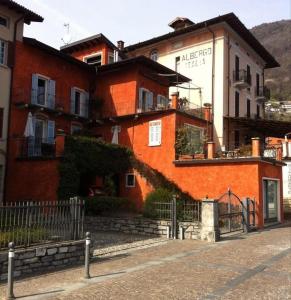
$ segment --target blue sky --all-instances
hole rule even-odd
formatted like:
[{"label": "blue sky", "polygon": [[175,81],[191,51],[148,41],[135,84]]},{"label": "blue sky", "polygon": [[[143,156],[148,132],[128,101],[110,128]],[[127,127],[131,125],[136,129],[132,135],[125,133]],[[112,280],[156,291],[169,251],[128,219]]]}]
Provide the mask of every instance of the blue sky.
[{"label": "blue sky", "polygon": [[167,0],[125,0],[121,1],[115,0],[106,1],[94,0],[79,1],[75,0],[14,0],[41,15],[45,18],[44,23],[33,23],[29,26],[25,26],[25,36],[33,37],[56,48],[58,48],[63,45],[62,38],[65,34],[65,30],[64,23],[70,23],[70,38],[72,42],[98,33],[104,33],[114,44],[118,40],[124,40],[126,45],[131,44],[151,38],[171,31],[167,24],[177,16],[187,17],[194,22],[200,22],[233,11],[248,28],[267,22],[271,22],[284,19],[290,19],[291,12],[290,5],[291,0],[191,0],[181,0],[177,1]]}]

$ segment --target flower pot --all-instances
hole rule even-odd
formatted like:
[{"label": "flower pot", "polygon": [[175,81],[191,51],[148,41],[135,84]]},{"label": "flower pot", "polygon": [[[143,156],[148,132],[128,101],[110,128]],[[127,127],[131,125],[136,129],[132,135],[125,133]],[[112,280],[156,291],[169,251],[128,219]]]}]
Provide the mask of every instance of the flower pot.
[{"label": "flower pot", "polygon": [[189,160],[193,159],[193,155],[179,155],[179,160]]}]

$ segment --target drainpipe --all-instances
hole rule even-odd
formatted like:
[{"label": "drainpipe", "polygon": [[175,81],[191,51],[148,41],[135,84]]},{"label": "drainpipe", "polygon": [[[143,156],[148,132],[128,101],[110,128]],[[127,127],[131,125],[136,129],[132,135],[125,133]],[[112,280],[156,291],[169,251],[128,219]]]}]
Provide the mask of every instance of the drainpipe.
[{"label": "drainpipe", "polygon": [[[262,76],[263,86],[263,93],[265,93],[264,89],[265,91],[265,66],[264,64]],[[263,117],[265,120],[265,103],[264,101],[262,107],[263,113]]]},{"label": "drainpipe", "polygon": [[211,137],[211,141],[213,141],[214,127],[214,91],[214,87],[215,69],[215,35],[213,31],[208,27],[207,22],[205,22],[205,27],[212,35],[212,72],[211,89],[212,89],[211,93],[212,97],[211,101],[212,109],[212,124]]},{"label": "drainpipe", "polygon": [[228,119],[227,124],[227,150],[231,149],[230,148],[230,118],[229,120],[230,114],[230,49],[231,47],[230,42],[230,38],[228,34],[228,40],[227,44],[228,48],[227,57],[228,55],[227,60],[228,67],[227,72],[227,115]]},{"label": "drainpipe", "polygon": [[25,16],[24,15],[19,18],[16,21],[14,25],[13,44],[13,58],[12,63],[10,67],[11,68],[10,81],[10,91],[8,107],[8,111],[7,130],[6,149],[5,170],[4,175],[3,196],[3,201],[4,205],[7,201],[6,196],[7,187],[6,189],[7,181],[7,174],[9,155],[9,142],[10,124],[11,112],[12,96],[13,86],[14,72],[14,68],[16,57],[16,41],[17,29],[19,22],[25,18]]}]

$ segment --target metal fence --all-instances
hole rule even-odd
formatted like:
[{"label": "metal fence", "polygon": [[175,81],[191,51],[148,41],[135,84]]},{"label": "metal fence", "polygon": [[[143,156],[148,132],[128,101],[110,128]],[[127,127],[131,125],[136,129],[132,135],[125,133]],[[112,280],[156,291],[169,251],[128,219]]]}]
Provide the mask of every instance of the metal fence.
[{"label": "metal fence", "polygon": [[189,222],[196,221],[200,222],[201,220],[201,202],[199,201],[186,201],[178,199],[179,200],[168,202],[153,202],[153,213],[152,217],[156,219],[163,220],[172,220],[174,207],[175,208],[177,220],[180,221]]},{"label": "metal fence", "polygon": [[10,203],[4,206],[0,206],[0,250],[6,249],[9,242],[13,241],[17,247],[28,247],[32,245],[69,240],[75,240],[83,238],[84,208],[84,201],[78,198],[71,198],[71,200],[51,202],[20,202]]}]

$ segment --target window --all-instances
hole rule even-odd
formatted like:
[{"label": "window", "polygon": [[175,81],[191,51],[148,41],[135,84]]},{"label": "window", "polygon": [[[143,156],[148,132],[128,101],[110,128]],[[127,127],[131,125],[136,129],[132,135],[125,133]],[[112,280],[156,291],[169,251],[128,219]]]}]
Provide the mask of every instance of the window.
[{"label": "window", "polygon": [[90,65],[97,66],[101,66],[102,64],[102,53],[98,53],[85,57],[84,58],[84,62],[85,62]]},{"label": "window", "polygon": [[6,65],[7,63],[7,43],[5,41],[1,40],[0,41],[0,65]]},{"label": "window", "polygon": [[169,107],[169,99],[166,97],[162,95],[158,95],[157,98],[157,107],[158,111],[160,109],[165,109]]},{"label": "window", "polygon": [[154,60],[152,61],[157,61],[158,59],[158,51],[156,50],[152,50],[150,54],[150,59]]},{"label": "window", "polygon": [[250,108],[251,103],[250,99],[247,99],[247,117],[250,118],[251,114],[251,106]]},{"label": "window", "polygon": [[71,135],[79,134],[82,130],[82,128],[83,130],[82,125],[78,124],[71,124]]},{"label": "window", "polygon": [[157,120],[155,121],[150,121],[149,124],[149,146],[160,146],[161,144],[161,120]]},{"label": "window", "polygon": [[3,118],[4,108],[0,108],[0,138],[4,137],[3,136]]},{"label": "window", "polygon": [[240,101],[239,96],[239,92],[235,92],[235,117],[239,117],[239,108],[240,110],[239,105],[239,99]]},{"label": "window", "polygon": [[44,76],[36,74],[32,74],[32,82],[31,99],[31,103],[37,105],[44,106],[53,109],[55,108],[55,81],[48,78]]},{"label": "window", "polygon": [[89,114],[89,94],[86,92],[82,90],[75,87],[71,88],[71,113],[75,115],[78,115],[82,117],[88,118]]},{"label": "window", "polygon": [[234,144],[235,148],[239,148],[240,144],[240,132],[239,130],[235,130],[234,133]]},{"label": "window", "polygon": [[0,26],[8,27],[8,18],[4,17],[5,16],[0,16]]},{"label": "window", "polygon": [[238,82],[239,78],[239,64],[240,66],[239,57],[237,56],[235,56],[235,80],[237,80]]},{"label": "window", "polygon": [[139,91],[139,97],[138,108],[138,112],[144,112],[149,111],[153,109],[153,93],[148,90],[144,88],[140,88]]},{"label": "window", "polygon": [[257,72],[256,77],[256,96],[259,96],[260,84],[260,76]]},{"label": "window", "polygon": [[114,52],[113,54],[112,52],[108,54],[108,64],[114,63],[115,62],[114,57]]},{"label": "window", "polygon": [[126,174],[126,187],[135,187],[135,175],[133,174]]},{"label": "window", "polygon": [[260,105],[257,105],[257,110],[256,117],[259,118],[260,118]]},{"label": "window", "polygon": [[251,66],[247,65],[247,81],[250,85],[251,83],[251,72],[250,67]]},{"label": "window", "polygon": [[175,71],[179,73],[180,71],[180,56],[179,56],[175,58]]},{"label": "window", "polygon": [[199,153],[203,153],[203,149],[204,129],[200,128],[190,124],[185,124],[186,132],[187,147],[185,150],[185,154],[192,154]]}]

